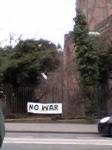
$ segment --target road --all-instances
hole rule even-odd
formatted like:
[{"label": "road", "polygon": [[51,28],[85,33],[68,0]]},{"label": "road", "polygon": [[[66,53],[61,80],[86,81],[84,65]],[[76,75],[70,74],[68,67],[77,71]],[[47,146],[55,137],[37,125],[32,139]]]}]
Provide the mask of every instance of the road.
[{"label": "road", "polygon": [[4,143],[2,149],[3,150],[41,150],[106,150],[112,150],[112,138],[102,137],[101,137],[97,134],[59,134],[54,133],[56,134],[50,133],[52,134],[44,133],[7,133],[5,137]]}]

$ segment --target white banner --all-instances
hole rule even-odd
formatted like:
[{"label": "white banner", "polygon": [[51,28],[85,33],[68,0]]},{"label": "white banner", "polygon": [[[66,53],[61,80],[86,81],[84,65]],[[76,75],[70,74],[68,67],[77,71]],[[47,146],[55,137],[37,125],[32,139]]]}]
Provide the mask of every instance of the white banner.
[{"label": "white banner", "polygon": [[31,113],[40,114],[62,114],[62,103],[40,103],[28,102],[27,105],[27,112]]}]

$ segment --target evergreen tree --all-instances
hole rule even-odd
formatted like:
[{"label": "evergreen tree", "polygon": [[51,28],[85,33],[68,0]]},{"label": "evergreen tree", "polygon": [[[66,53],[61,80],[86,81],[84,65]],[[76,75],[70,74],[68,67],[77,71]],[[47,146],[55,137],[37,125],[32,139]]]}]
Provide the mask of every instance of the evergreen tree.
[{"label": "evergreen tree", "polygon": [[94,37],[89,35],[88,25],[86,21],[86,17],[79,11],[77,11],[77,14],[75,19],[74,32],[74,40],[76,48],[75,48],[77,59],[79,69],[80,77],[80,84],[83,95],[84,102],[86,102],[86,110],[87,114],[93,114],[96,112],[97,106],[97,92],[99,74],[98,65],[98,59],[96,45],[95,47]]},{"label": "evergreen tree", "polygon": [[4,85],[10,84],[12,87],[17,88],[21,86],[27,87],[28,86],[37,86],[40,84],[41,80],[41,73],[44,72],[49,72],[57,68],[59,64],[58,54],[56,46],[52,42],[45,40],[39,39],[41,40],[36,40],[28,39],[30,40],[21,41],[13,48],[10,49],[4,57],[0,58],[0,72],[3,73],[3,81],[2,81]]}]

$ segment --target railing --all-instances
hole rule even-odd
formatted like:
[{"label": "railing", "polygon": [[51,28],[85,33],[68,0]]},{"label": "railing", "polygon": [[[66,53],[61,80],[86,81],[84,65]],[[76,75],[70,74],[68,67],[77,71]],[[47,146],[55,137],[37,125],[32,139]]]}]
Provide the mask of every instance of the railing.
[{"label": "railing", "polygon": [[36,89],[32,87],[25,87],[13,88],[8,86],[4,88],[4,92],[6,96],[6,99],[2,99],[2,104],[3,110],[6,116],[8,116],[12,114],[28,114],[27,111],[27,103],[28,101],[37,102],[49,103],[50,101],[50,103],[55,102],[53,103],[57,102],[61,102],[62,100],[62,93],[63,93],[59,88],[54,86],[54,88],[50,88],[49,90],[45,87],[41,87],[40,89]]}]

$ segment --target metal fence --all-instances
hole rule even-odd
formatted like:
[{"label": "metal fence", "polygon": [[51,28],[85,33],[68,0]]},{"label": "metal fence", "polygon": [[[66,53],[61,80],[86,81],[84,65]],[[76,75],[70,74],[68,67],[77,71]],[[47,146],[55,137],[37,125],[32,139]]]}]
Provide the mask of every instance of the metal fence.
[{"label": "metal fence", "polygon": [[10,86],[6,86],[8,87],[4,87],[5,99],[2,99],[2,107],[4,112],[6,116],[8,116],[12,114],[14,115],[15,114],[28,114],[27,111],[27,102],[40,102],[44,103],[55,102],[61,102],[62,100],[62,91],[57,87],[56,86],[49,88],[44,87],[44,86],[39,88],[29,87],[25,87],[13,88]]}]

